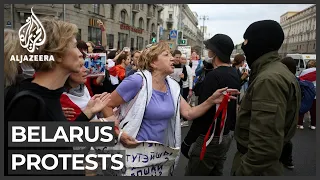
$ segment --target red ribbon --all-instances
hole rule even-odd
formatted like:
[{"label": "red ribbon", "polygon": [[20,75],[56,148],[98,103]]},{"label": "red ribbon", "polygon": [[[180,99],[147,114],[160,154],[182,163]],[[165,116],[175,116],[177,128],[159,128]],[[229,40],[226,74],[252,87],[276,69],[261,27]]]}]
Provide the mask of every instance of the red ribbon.
[{"label": "red ribbon", "polygon": [[227,111],[228,103],[230,94],[227,93],[224,97],[218,109],[215,114],[213,121],[209,129],[206,134],[202,147],[200,155],[200,160],[203,160],[204,156],[206,152],[206,142],[208,141],[210,134],[212,128],[217,119],[220,114],[221,113],[222,113],[222,117],[220,125],[220,130],[219,135],[222,130],[224,126],[225,122],[226,115]]}]

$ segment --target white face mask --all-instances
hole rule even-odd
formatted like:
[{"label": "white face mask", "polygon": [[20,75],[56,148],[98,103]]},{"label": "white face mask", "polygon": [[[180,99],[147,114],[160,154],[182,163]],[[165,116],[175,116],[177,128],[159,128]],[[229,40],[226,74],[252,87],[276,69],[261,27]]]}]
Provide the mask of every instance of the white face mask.
[{"label": "white face mask", "polygon": [[205,57],[205,61],[208,63],[212,64],[212,61],[213,57],[209,58],[211,57],[207,57],[206,59]]}]

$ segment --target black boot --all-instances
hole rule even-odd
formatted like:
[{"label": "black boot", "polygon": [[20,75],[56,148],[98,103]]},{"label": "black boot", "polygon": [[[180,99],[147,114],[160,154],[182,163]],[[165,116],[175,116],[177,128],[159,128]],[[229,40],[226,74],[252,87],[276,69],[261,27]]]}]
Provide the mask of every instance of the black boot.
[{"label": "black boot", "polygon": [[291,141],[287,142],[289,143],[284,144],[283,150],[281,156],[280,160],[284,166],[285,167],[289,169],[294,169],[294,166],[292,158],[292,152],[293,146]]}]

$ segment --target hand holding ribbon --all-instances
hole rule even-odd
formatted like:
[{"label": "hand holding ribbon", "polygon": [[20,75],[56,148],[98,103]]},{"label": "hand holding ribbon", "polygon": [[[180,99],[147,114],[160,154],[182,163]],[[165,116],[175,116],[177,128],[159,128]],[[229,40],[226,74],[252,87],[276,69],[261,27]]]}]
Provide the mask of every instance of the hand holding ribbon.
[{"label": "hand holding ribbon", "polygon": [[223,100],[226,94],[229,94],[228,100],[231,99],[237,100],[236,99],[238,98],[232,95],[238,95],[241,93],[236,89],[228,89],[226,86],[225,88],[219,89],[214,92],[208,99],[212,104],[218,104],[222,103]]},{"label": "hand holding ribbon", "polygon": [[[228,101],[231,99],[235,99],[237,98],[231,95],[236,95],[241,93],[239,91],[235,89],[230,89],[224,88],[216,91],[210,98],[211,98],[213,103],[218,104],[220,104],[218,109],[215,114],[213,121],[210,127],[205,136],[200,155],[200,160],[203,160],[206,150],[207,145],[209,144],[212,139],[214,135],[214,131],[212,134],[210,138],[209,142],[207,142],[209,138],[211,130],[212,130],[214,124],[216,127],[215,123],[220,114],[221,113],[222,113],[222,117],[220,125],[220,130],[219,135],[220,133],[220,140],[223,133],[223,131],[225,123],[228,105]],[[214,126],[214,130],[215,132],[215,128]]]}]

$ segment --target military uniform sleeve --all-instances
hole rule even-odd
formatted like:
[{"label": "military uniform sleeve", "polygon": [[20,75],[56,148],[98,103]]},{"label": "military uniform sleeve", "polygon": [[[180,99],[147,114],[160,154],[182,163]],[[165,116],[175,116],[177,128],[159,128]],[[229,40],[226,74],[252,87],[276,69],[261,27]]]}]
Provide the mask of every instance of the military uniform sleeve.
[{"label": "military uniform sleeve", "polygon": [[249,134],[248,151],[242,158],[241,166],[237,169],[236,174],[241,176],[256,175],[261,175],[263,171],[269,168],[274,164],[279,161],[283,146],[284,134],[285,118],[287,101],[286,92],[286,88],[280,83],[273,79],[264,79],[255,83],[253,89],[251,97],[252,100],[251,105],[251,116],[249,130]]}]

